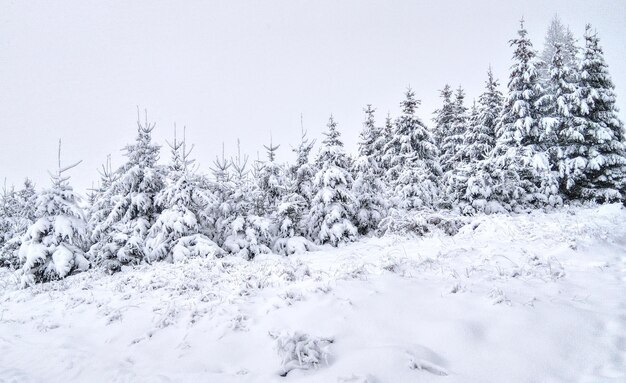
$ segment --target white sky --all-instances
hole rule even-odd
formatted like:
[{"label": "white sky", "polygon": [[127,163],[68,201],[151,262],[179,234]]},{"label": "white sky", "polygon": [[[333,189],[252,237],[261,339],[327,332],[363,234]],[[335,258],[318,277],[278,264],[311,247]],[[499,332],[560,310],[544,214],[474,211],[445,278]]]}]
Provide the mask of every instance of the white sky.
[{"label": "white sky", "polygon": [[[556,12],[581,40],[586,21],[597,29],[618,94],[622,120],[626,109],[626,1],[295,1],[12,1],[0,0],[0,176],[17,185],[28,175],[40,186],[48,186],[47,169],[54,169],[57,140],[63,138],[66,163],[83,158],[83,163],[72,172],[74,186],[81,191],[99,178],[96,170],[110,152],[115,166],[122,164],[120,149],[135,138],[136,106],[148,109],[150,119],[157,123],[155,138],[160,144],[173,135],[173,124],[186,125],[188,140],[196,146],[194,154],[205,171],[225,141],[227,153],[235,151],[237,138],[241,138],[243,151],[255,156],[272,132],[275,142],[280,143],[279,160],[294,159],[289,149],[299,141],[301,112],[310,135],[319,138],[330,113],[335,115],[349,151],[354,149],[363,118],[362,107],[371,102],[378,110],[378,121],[382,123],[388,110],[394,115],[409,83],[423,103],[417,113],[429,123],[439,103],[438,90],[446,83],[465,86],[469,102],[482,91],[486,69],[490,63],[505,89],[512,51],[507,41],[515,36],[522,15],[536,48],[541,49],[548,24]],[[162,151],[162,160],[168,160],[169,154]]]}]

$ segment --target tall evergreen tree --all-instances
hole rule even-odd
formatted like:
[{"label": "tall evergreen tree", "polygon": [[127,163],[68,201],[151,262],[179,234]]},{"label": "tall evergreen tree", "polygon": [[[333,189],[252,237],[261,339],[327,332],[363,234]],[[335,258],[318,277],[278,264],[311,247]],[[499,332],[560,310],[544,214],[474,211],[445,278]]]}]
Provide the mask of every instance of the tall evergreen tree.
[{"label": "tall evergreen tree", "polygon": [[164,185],[164,171],[157,164],[160,147],[152,142],[152,135],[155,125],[147,122],[147,114],[144,123],[137,121],[137,134],[136,143],[125,147],[127,162],[119,169],[117,178],[110,186],[111,209],[104,220],[97,225],[94,231],[101,234],[97,241],[90,249],[90,256],[93,261],[113,272],[119,270],[122,265],[129,264],[136,264],[142,261],[146,255],[145,242],[149,229],[154,223],[160,211],[155,202],[155,198]]},{"label": "tall evergreen tree", "polygon": [[370,104],[364,110],[366,115],[358,144],[359,150],[359,156],[353,165],[354,182],[352,187],[352,191],[356,199],[357,212],[356,213],[356,222],[358,230],[361,234],[365,234],[377,228],[379,223],[385,214],[386,206],[384,185],[381,179],[379,165],[377,158],[376,141],[379,135],[379,129],[375,126],[374,113],[375,111]]},{"label": "tall evergreen tree", "polygon": [[476,110],[471,113],[470,123],[464,135],[463,142],[462,156],[469,159],[472,162],[481,161],[487,158],[495,146],[496,142],[496,129],[500,116],[504,99],[499,87],[499,82],[494,77],[490,66],[487,74],[488,76],[484,92],[479,96],[478,103]]},{"label": "tall evergreen tree", "polygon": [[349,170],[350,163],[344,149],[336,123],[331,115],[327,125],[328,131],[324,133],[325,137],[316,160],[319,169],[315,177],[314,185],[315,189],[315,195],[312,201],[310,210],[306,219],[306,225],[309,238],[319,244],[329,243],[336,247],[340,242],[352,241],[356,239],[357,231],[351,220],[354,215],[356,202],[351,190],[353,180]]},{"label": "tall evergreen tree", "polygon": [[544,96],[544,90],[540,83],[538,69],[542,63],[537,58],[522,21],[517,38],[510,41],[515,48],[508,87],[508,92],[497,129],[498,139],[494,152],[495,167],[494,180],[496,187],[492,196],[499,201],[508,209],[516,209],[520,205],[552,205],[560,203],[558,192],[558,180],[551,171],[547,151],[545,127],[542,123],[542,114],[539,100]]},{"label": "tall evergreen tree", "polygon": [[447,83],[440,92],[440,96],[442,100],[442,106],[434,112],[435,116],[433,120],[435,124],[433,130],[433,140],[437,147],[441,147],[445,138],[449,135],[452,130],[452,125],[454,118],[454,103],[452,99],[453,92],[450,86]]},{"label": "tall evergreen tree", "polygon": [[496,128],[500,117],[503,101],[503,96],[499,89],[499,83],[494,77],[491,69],[489,67],[485,90],[480,96],[477,104],[472,110],[467,130],[464,135],[464,144],[459,156],[468,159],[468,163],[459,169],[459,178],[457,183],[459,187],[457,195],[460,209],[464,214],[472,214],[478,211],[489,213],[500,211],[499,207],[488,203],[493,191],[493,180],[491,176],[495,166],[489,160],[496,143]]},{"label": "tall evergreen tree", "polygon": [[385,149],[385,159],[390,167],[386,174],[394,199],[393,203],[397,208],[410,209],[432,206],[436,201],[438,194],[438,179],[442,174],[438,159],[438,151],[433,141],[432,134],[415,114],[417,108],[420,102],[416,100],[414,92],[409,88],[405,94],[405,100],[401,102],[402,115],[396,119],[394,133]]},{"label": "tall evergreen tree", "polygon": [[[564,64],[562,46],[559,42],[555,43],[554,55],[550,64],[550,77],[546,84],[546,93],[538,102],[541,108],[544,117],[542,122],[545,128],[545,144],[548,150],[549,159],[551,164],[551,169],[558,172],[560,180],[564,180],[566,169],[563,159],[563,153],[566,148],[561,141],[564,140],[558,136],[563,136],[563,132],[571,131],[573,123],[573,96],[576,89],[576,79],[574,73]],[[565,185],[561,184],[561,190],[565,190]]]},{"label": "tall evergreen tree", "polygon": [[463,155],[463,141],[464,135],[467,129],[467,109],[464,104],[465,93],[463,89],[459,86],[455,94],[455,98],[451,105],[451,118],[449,122],[449,130],[445,133],[441,142],[441,148],[440,163],[444,172],[448,172],[454,170],[458,164],[465,159],[460,157]]},{"label": "tall evergreen tree", "polygon": [[89,244],[89,236],[86,221],[83,210],[78,206],[79,199],[69,184],[69,178],[63,174],[78,165],[81,161],[69,166],[61,167],[61,141],[59,141],[58,168],[56,173],[51,174],[52,186],[41,193],[37,199],[36,206],[36,221],[31,225],[23,236],[19,250],[20,266],[19,273],[22,285],[28,285],[38,282],[63,278],[75,271],[85,270],[89,267],[89,263],[85,257],[85,251]]},{"label": "tall evergreen tree", "polygon": [[614,88],[597,34],[587,24],[584,37],[585,45],[579,70],[580,78],[573,96],[574,119],[573,126],[566,126],[561,129],[560,135],[564,149],[564,167],[565,187],[569,197],[595,200],[599,202],[614,201],[624,198],[626,161],[624,124],[618,118]]},{"label": "tall evergreen tree", "polygon": [[552,68],[552,64],[557,44],[561,46],[561,65],[571,71],[576,70],[577,64],[577,60],[576,56],[578,50],[574,36],[570,29],[562,24],[558,15],[554,15],[545,37],[544,48],[541,54],[541,58],[544,64],[540,71],[541,80],[547,84],[550,80]]}]

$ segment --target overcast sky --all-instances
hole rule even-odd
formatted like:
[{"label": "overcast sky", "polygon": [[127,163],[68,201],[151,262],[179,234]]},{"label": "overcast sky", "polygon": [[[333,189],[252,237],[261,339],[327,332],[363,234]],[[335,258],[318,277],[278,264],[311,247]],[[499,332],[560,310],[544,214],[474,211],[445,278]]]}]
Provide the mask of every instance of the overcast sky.
[{"label": "overcast sky", "polygon": [[[84,162],[71,172],[74,187],[82,191],[99,178],[96,170],[110,152],[115,166],[122,164],[121,148],[135,139],[137,106],[148,111],[150,119],[156,123],[155,139],[160,143],[173,136],[173,125],[186,126],[189,141],[195,144],[195,156],[206,171],[225,141],[227,152],[234,152],[238,136],[243,150],[254,157],[273,132],[274,142],[280,143],[279,160],[294,159],[290,149],[299,140],[301,112],[310,135],[319,138],[331,112],[335,116],[349,151],[353,151],[363,118],[362,108],[369,102],[377,108],[380,123],[388,111],[395,115],[409,83],[423,103],[417,113],[430,124],[433,112],[439,105],[438,91],[445,83],[466,88],[469,102],[481,93],[487,68],[491,64],[505,91],[512,52],[507,41],[515,36],[522,15],[537,50],[542,48],[547,25],[556,12],[581,40],[585,23],[590,22],[597,29],[616,88],[622,119],[626,104],[626,1],[296,1],[10,1],[0,1],[0,176],[17,185],[27,175],[41,186],[48,186],[47,169],[54,169],[57,140],[63,138],[63,156],[67,163],[80,159]],[[162,160],[167,160],[170,154],[162,152]]]}]

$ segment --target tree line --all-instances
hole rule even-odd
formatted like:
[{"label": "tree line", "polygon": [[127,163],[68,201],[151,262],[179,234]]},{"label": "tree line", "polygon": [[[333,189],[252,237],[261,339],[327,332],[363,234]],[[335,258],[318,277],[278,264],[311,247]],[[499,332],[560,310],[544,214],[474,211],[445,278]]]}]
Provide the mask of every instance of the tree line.
[{"label": "tree line", "polygon": [[556,207],[574,201],[612,202],[623,201],[626,190],[626,154],[623,123],[618,119],[614,89],[597,35],[588,24],[580,46],[570,31],[556,17],[550,26],[542,54],[535,50],[522,21],[510,44],[514,51],[506,95],[489,68],[483,93],[468,108],[464,90],[445,85],[440,92],[441,102],[430,127],[416,115],[420,102],[411,88],[406,90],[398,117],[386,116],[383,124],[376,123],[376,109],[367,104],[356,156],[345,152],[338,124],[331,114],[318,152],[312,157],[314,143],[303,129],[293,163],[281,164],[275,160],[279,146],[271,142],[264,146],[267,159],[252,161],[238,150],[234,157],[217,156],[208,175],[198,170],[184,136],[167,143],[171,157],[166,165],[158,164],[161,148],[151,140],[155,124],[138,118],[136,141],[124,148],[126,162],[114,170],[109,157],[100,170],[100,184],[89,192],[85,205],[73,190],[66,174],[75,164],[63,167],[59,145],[59,163],[48,188],[38,192],[28,178],[20,190],[5,187],[0,202],[0,265],[14,269],[24,285],[57,279],[96,266],[115,273],[125,265],[163,261],[175,262],[197,256],[232,254],[251,259],[260,254],[273,252],[286,255],[311,249],[320,244],[340,245],[364,235],[384,233],[405,215],[444,210],[463,215],[521,212],[531,209]]}]

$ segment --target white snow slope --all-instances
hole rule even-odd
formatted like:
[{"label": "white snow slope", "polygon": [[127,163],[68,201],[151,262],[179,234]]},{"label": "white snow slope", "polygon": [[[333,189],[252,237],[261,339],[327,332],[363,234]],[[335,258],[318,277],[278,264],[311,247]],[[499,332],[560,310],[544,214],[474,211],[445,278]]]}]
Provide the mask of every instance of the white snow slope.
[{"label": "white snow slope", "polygon": [[294,257],[264,256],[250,262],[233,258],[192,260],[183,264],[158,264],[127,269],[112,276],[94,270],[20,291],[7,270],[0,272],[0,382],[469,382],[626,382],[626,210],[617,204],[591,208],[567,208],[551,213],[536,212],[528,215],[479,217],[453,237],[435,233],[415,240],[390,236],[365,240],[338,249],[326,248]]}]

